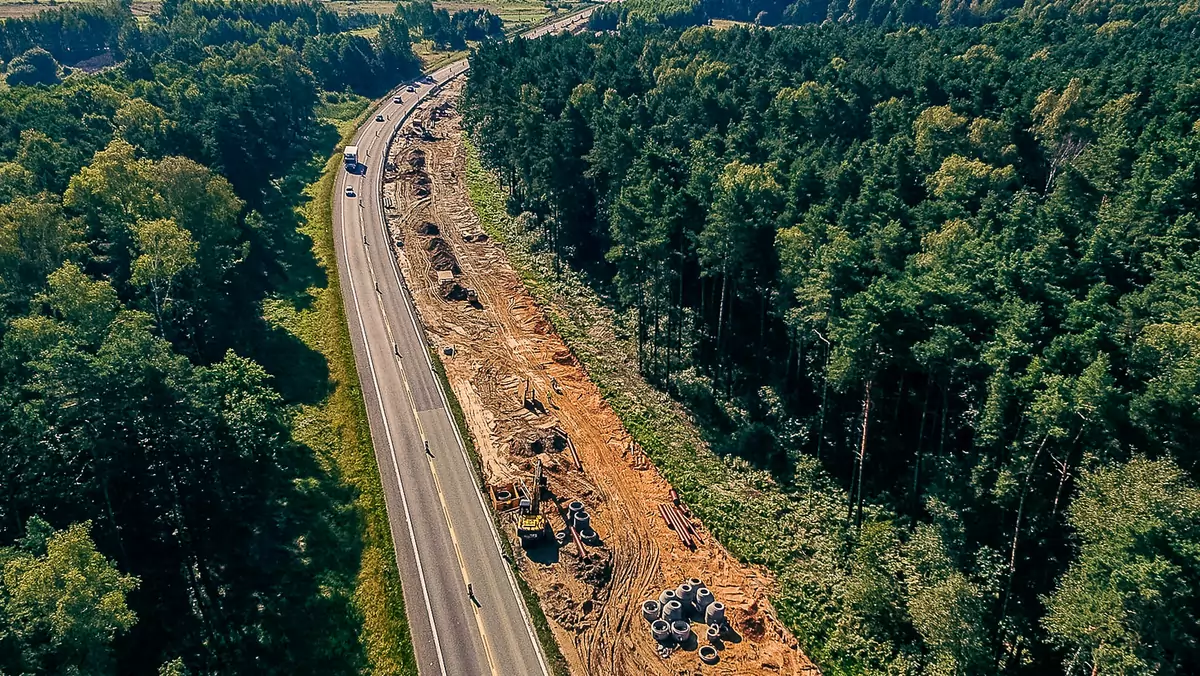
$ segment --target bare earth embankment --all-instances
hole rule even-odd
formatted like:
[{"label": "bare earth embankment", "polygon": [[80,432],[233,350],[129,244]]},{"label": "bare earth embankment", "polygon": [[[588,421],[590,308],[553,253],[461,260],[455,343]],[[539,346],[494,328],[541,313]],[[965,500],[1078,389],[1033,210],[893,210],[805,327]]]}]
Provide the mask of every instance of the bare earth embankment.
[{"label": "bare earth embankment", "polygon": [[[697,532],[691,547],[665,523],[659,506],[672,503],[671,487],[637,450],[626,430],[531,296],[500,247],[483,233],[465,187],[466,157],[455,107],[459,91],[454,85],[418,109],[394,145],[383,195],[398,258],[431,342],[438,350],[479,452],[488,486],[504,487],[531,476],[536,458],[547,468],[549,499],[544,510],[555,533],[563,530],[566,504],[575,499],[584,503],[600,543],[579,547],[570,537],[561,548],[550,542],[518,557],[519,569],[537,594],[574,674],[802,674],[811,666],[768,604],[774,581],[762,570],[739,563],[693,518],[683,525]],[[662,650],[651,637],[649,623],[642,617],[642,602],[690,578],[699,578],[727,608],[730,631],[721,643],[717,665],[702,665],[696,649],[706,644],[704,624],[692,624],[701,637],[672,652]],[[516,542],[512,516],[506,516],[505,536]]]}]

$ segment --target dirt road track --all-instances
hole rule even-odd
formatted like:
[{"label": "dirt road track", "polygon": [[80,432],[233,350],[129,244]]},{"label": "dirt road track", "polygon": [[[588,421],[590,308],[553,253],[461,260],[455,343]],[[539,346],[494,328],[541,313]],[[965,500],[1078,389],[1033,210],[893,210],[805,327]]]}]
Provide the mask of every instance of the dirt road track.
[{"label": "dirt road track", "polygon": [[[386,210],[399,261],[431,343],[442,353],[447,372],[478,448],[489,484],[497,485],[530,476],[535,456],[544,462],[557,504],[581,499],[602,542],[580,559],[573,546],[542,546],[518,558],[522,574],[537,593],[573,672],[581,674],[815,674],[766,601],[774,583],[764,572],[738,563],[695,521],[700,542],[694,550],[684,546],[659,515],[658,506],[669,501],[670,487],[654,468],[636,469],[629,435],[523,285],[501,247],[484,236],[465,190],[465,152],[454,104],[460,89],[456,84],[425,105],[413,116],[429,134],[406,127],[395,142],[384,189]],[[700,578],[727,607],[735,637],[725,642],[717,665],[702,665],[694,648],[661,657],[641,613],[641,602],[690,577]],[[567,440],[573,442],[584,470],[577,470]],[[551,526],[562,530],[563,520],[551,509]]]}]

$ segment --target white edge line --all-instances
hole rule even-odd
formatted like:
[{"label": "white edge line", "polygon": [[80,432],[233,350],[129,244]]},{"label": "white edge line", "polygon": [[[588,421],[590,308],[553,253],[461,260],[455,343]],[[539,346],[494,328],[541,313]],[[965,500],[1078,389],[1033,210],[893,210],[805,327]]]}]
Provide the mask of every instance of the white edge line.
[{"label": "white edge line", "polygon": [[[400,495],[416,564],[439,665],[441,676],[447,676],[445,661],[435,623],[426,581],[402,479],[398,467],[398,462],[386,412],[373,362],[356,290],[353,281],[352,267],[348,258],[349,251],[345,231],[345,208],[341,210],[342,220],[341,237],[344,251],[347,255],[346,264],[347,276],[370,371],[376,396],[378,402]],[[340,182],[345,183],[344,174]]]},{"label": "white edge line", "polygon": [[[470,463],[460,431],[451,414],[447,396],[435,372],[434,382],[443,403],[443,409],[451,428],[454,432],[466,469],[476,484],[474,492],[481,507],[488,516],[487,520],[496,550],[504,563],[503,567],[535,650],[543,675],[548,676],[548,670],[540,641],[533,626],[529,612],[519,590],[509,563],[505,558],[495,523],[478,487],[481,482]],[[382,398],[375,373],[356,291],[353,285],[351,267],[347,259],[346,264],[352,294],[376,394],[378,400],[401,497],[418,570],[442,675],[447,676],[439,639],[433,617],[429,597],[403,486]],[[444,66],[440,70],[451,69],[451,76],[442,81],[434,83],[429,90],[413,101],[397,122],[384,148],[381,168],[385,168],[390,149],[400,128],[419,102],[426,100],[450,81],[469,70],[469,65],[458,73],[453,73],[453,67],[467,59]],[[429,369],[433,372],[434,368],[429,353],[429,346],[411,308],[395,256],[389,253],[389,259],[402,295],[402,301],[418,339],[427,347],[423,352]],[[382,188],[383,174],[381,169],[380,185],[377,191],[379,222],[384,241],[390,244],[384,213]],[[342,238],[344,251],[348,253],[343,216]],[[572,16],[570,21],[563,20],[567,26],[576,22],[578,16]],[[549,26],[547,32],[559,26]],[[362,129],[356,137],[362,136]]]},{"label": "white edge line", "polygon": [[[418,340],[424,345],[425,363],[434,374],[433,381],[442,400],[442,408],[458,442],[458,450],[461,454],[463,463],[475,484],[473,493],[487,516],[488,531],[492,532],[492,541],[503,564],[504,574],[508,577],[512,595],[516,598],[517,608],[521,608],[521,616],[534,647],[534,652],[538,658],[538,664],[541,668],[542,675],[547,676],[550,672],[546,665],[546,660],[541,647],[541,642],[533,626],[533,618],[529,616],[529,611],[518,587],[509,562],[504,556],[504,550],[500,542],[500,536],[496,529],[496,521],[492,520],[491,512],[484,500],[484,493],[480,492],[481,479],[475,473],[475,468],[471,466],[467,454],[467,444],[463,441],[462,434],[458,429],[458,425],[450,413],[450,402],[433,367],[433,361],[430,355],[430,344],[425,339],[425,332],[416,321],[400,272],[395,256],[389,255],[391,270],[401,291],[401,303],[408,314],[409,321],[413,323],[413,330]],[[412,105],[395,124],[397,133],[416,107],[416,103],[424,101],[453,79],[468,71],[468,67],[438,83],[414,101]],[[379,196],[379,226],[383,233],[384,241],[390,242],[383,207],[383,189],[380,185]],[[385,157],[391,155],[391,144],[395,141],[395,136],[389,139],[384,151]],[[442,68],[458,65],[456,62]],[[380,182],[384,176],[380,174]]]}]

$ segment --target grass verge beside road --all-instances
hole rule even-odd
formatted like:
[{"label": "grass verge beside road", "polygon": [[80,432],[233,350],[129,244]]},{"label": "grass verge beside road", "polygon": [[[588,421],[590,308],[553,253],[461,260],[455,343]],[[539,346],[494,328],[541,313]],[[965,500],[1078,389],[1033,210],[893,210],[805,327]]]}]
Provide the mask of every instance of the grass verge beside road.
[{"label": "grass verge beside road", "polygon": [[[313,240],[313,252],[325,274],[326,284],[307,289],[307,297],[296,300],[274,299],[264,303],[264,314],[270,323],[292,333],[308,347],[321,353],[327,362],[332,389],[327,398],[317,404],[300,406],[292,425],[295,438],[313,448],[327,472],[353,488],[362,534],[361,562],[353,593],[354,603],[363,620],[362,638],[372,674],[379,676],[417,675],[417,669],[380,479],[342,302],[332,227],[332,194],[337,172],[341,170],[341,157],[330,157],[320,179],[306,188],[309,200],[304,210],[302,232]],[[369,101],[363,98],[354,105],[338,108],[347,117],[330,119],[343,134],[339,148],[353,138],[353,131],[366,119]]]}]

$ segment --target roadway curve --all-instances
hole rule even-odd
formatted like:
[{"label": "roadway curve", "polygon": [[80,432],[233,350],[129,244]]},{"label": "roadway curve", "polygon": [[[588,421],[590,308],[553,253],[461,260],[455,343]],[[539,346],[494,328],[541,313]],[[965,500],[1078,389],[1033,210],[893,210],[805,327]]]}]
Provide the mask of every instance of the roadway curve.
[{"label": "roadway curve", "polygon": [[[383,489],[417,662],[421,674],[447,676],[530,676],[547,673],[546,661],[510,567],[504,559],[495,527],[431,362],[427,345],[397,264],[382,213],[382,177],[388,146],[400,124],[422,98],[469,67],[464,59],[432,72],[432,82],[414,83],[415,94],[397,88],[404,101],[396,105],[388,95],[354,137],[365,169],[354,175],[340,170],[333,198],[333,229],[343,300]],[[566,29],[585,19],[590,9],[523,34],[529,38]],[[347,185],[354,189],[355,197],[345,195]],[[374,122],[376,113],[384,116],[385,122]],[[476,600],[467,597],[468,583]]]}]

